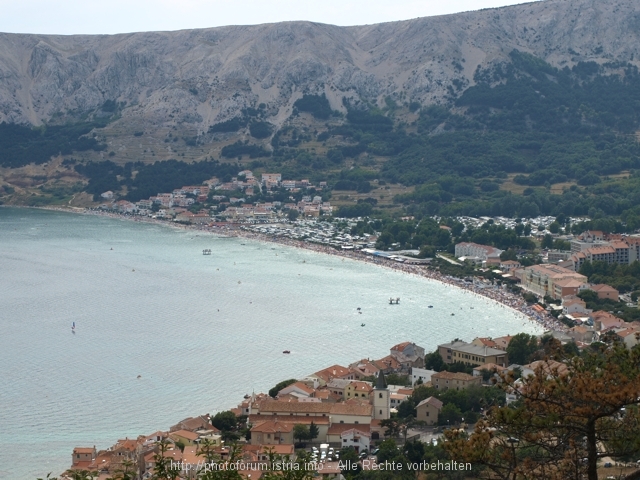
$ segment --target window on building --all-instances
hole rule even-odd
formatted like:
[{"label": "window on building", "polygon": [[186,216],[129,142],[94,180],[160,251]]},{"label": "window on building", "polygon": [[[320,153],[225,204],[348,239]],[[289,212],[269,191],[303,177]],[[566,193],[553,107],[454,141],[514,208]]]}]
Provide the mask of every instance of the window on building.
[{"label": "window on building", "polygon": [[427,418],[428,417],[430,416],[430,412],[427,411],[426,414]]},{"label": "window on building", "polygon": [[381,393],[379,393],[379,398],[383,398],[383,394]]}]

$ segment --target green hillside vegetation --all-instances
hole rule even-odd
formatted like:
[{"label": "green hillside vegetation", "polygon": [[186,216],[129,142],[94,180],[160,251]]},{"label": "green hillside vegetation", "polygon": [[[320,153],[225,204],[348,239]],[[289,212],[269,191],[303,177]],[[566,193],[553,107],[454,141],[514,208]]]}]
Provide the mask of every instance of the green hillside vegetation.
[{"label": "green hillside vegetation", "polygon": [[612,286],[622,293],[636,292],[636,295],[640,294],[640,262],[636,261],[629,265],[617,264],[610,264],[600,261],[586,262],[580,267],[580,273],[586,276],[591,284],[606,284]]},{"label": "green hillside vegetation", "polygon": [[243,128],[247,127],[248,121],[245,119],[239,118],[235,118],[229,120],[212,125],[209,128],[209,133],[227,133],[236,132]]},{"label": "green hillside vegetation", "polygon": [[238,141],[222,148],[221,155],[226,158],[231,158],[240,157],[247,154],[250,158],[268,157],[272,154],[262,146],[245,142]]},{"label": "green hillside vegetation", "polygon": [[94,138],[85,136],[95,128],[104,125],[100,123],[85,122],[55,126],[28,127],[23,125],[9,124],[2,122],[0,126],[0,165],[4,167],[16,168],[32,163],[39,164],[46,163],[52,156],[61,155],[68,155],[76,151],[94,150],[98,151],[105,150],[106,146],[100,143]]},{"label": "green hillside vegetation", "polygon": [[[465,89],[460,81],[451,88],[447,104],[422,106],[414,100],[387,99],[384,109],[365,101],[343,100],[347,115],[332,111],[325,95],[305,95],[295,102],[292,120],[278,129],[268,122],[266,105],[244,109],[238,117],[210,126],[209,133],[236,133],[248,127],[252,140],[238,140],[221,148],[221,159],[230,162],[251,160],[257,171],[279,171],[287,179],[308,178],[312,181],[326,180],[334,190],[367,194],[383,183],[416,187],[394,198],[394,205],[357,204],[358,197],[342,202],[337,213],[345,216],[376,215],[385,208],[420,219],[434,214],[449,218],[459,215],[483,216],[532,217],[539,215],[592,217],[592,225],[611,232],[631,231],[640,228],[640,147],[633,132],[640,130],[640,72],[631,64],[582,62],[571,68],[558,69],[533,56],[514,50],[506,61],[475,72],[476,85]],[[19,166],[32,161],[40,164],[56,153],[105,148],[87,134],[92,123],[34,129],[12,125],[0,125],[0,164],[7,166]],[[124,179],[108,164],[102,168],[87,166],[83,171],[90,179],[90,194],[107,185],[111,189]],[[148,181],[147,185],[166,186],[167,191],[182,185],[181,176],[165,181]],[[294,120],[299,112],[311,113],[316,123],[309,126]],[[158,161],[149,167],[149,178],[157,178],[166,170]]]},{"label": "green hillside vegetation", "polygon": [[240,167],[227,163],[222,163],[215,161],[205,161],[194,163],[188,163],[173,160],[151,164],[137,163],[128,163],[123,166],[117,165],[111,161],[97,162],[92,162],[85,165],[75,165],[76,172],[91,178],[85,190],[94,195],[94,201],[100,201],[100,194],[108,190],[119,192],[123,186],[127,187],[128,193],[125,198],[133,202],[153,196],[159,193],[168,192],[185,185],[200,185],[204,181],[214,176],[227,180],[236,175]]},{"label": "green hillside vegetation", "polygon": [[326,120],[331,116],[332,112],[330,105],[325,95],[326,94],[318,95],[310,95],[306,94],[294,103],[294,108],[301,112],[307,112],[312,114],[316,119]]},{"label": "green hillside vegetation", "polygon": [[260,139],[268,138],[271,134],[273,130],[273,126],[270,123],[262,121],[255,121],[250,124],[249,128],[251,136],[255,138]]}]

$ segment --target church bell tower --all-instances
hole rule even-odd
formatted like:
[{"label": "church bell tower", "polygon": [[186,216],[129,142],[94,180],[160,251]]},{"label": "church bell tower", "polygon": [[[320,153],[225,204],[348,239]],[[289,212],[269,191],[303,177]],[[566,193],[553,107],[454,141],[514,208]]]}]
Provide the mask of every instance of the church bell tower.
[{"label": "church bell tower", "polygon": [[373,406],[374,412],[373,418],[378,420],[389,419],[390,417],[390,393],[382,370],[379,370],[375,387],[373,391]]}]

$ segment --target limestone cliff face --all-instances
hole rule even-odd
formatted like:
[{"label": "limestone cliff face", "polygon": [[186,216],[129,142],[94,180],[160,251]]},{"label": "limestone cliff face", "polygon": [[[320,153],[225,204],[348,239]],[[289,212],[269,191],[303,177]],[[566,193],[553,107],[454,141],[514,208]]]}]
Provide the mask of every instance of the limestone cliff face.
[{"label": "limestone cliff face", "polygon": [[67,36],[0,34],[0,121],[38,124],[57,115],[79,115],[94,110],[108,99],[126,103],[121,120],[136,119],[159,126],[179,123],[192,125],[198,131],[206,131],[211,124],[237,116],[243,108],[266,104],[270,122],[280,124],[290,115],[293,103],[305,93],[326,93],[334,109],[340,109],[343,96],[379,101],[387,96],[427,104],[442,101],[451,85],[472,86],[474,73],[478,67],[505,60],[514,48],[534,54],[559,67],[589,60],[601,62],[619,60],[640,65],[640,2],[633,0],[549,0],[541,2],[474,12],[357,27],[343,27],[305,22],[298,22],[167,32],[138,33],[108,36]]}]

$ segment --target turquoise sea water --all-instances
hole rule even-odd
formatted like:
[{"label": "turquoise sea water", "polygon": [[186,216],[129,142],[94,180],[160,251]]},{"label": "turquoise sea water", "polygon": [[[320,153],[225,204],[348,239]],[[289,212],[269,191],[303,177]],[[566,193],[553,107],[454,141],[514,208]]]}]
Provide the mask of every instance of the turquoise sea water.
[{"label": "turquoise sea water", "polygon": [[[108,447],[118,439],[165,429],[185,417],[237,406],[245,393],[266,391],[280,380],[306,375],[335,363],[346,364],[364,357],[382,358],[394,344],[411,339],[431,352],[440,343],[454,339],[540,331],[512,311],[487,300],[440,283],[359,262],[276,245],[109,218],[24,209],[0,208],[0,479],[34,479],[51,471],[58,474],[70,465],[73,446]],[[401,305],[388,306],[388,297],[401,297]],[[203,248],[213,249],[210,257],[201,254]]]}]

